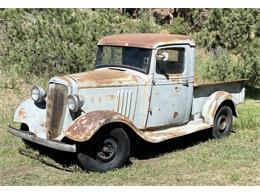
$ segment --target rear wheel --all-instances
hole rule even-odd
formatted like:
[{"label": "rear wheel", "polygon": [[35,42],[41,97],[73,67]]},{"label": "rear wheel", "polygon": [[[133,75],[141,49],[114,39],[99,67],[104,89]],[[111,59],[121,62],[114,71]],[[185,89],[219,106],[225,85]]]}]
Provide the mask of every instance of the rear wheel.
[{"label": "rear wheel", "polygon": [[232,112],[231,108],[227,106],[224,106],[220,108],[215,116],[213,128],[212,135],[215,138],[221,138],[226,136],[229,135],[231,130],[232,126],[233,119]]},{"label": "rear wheel", "polygon": [[116,128],[104,133],[105,134],[100,134],[93,138],[91,141],[84,145],[79,149],[80,151],[77,156],[80,163],[84,169],[94,171],[104,172],[113,169],[122,167],[125,163],[129,157],[130,151],[130,143],[129,138],[126,132],[121,128]]}]

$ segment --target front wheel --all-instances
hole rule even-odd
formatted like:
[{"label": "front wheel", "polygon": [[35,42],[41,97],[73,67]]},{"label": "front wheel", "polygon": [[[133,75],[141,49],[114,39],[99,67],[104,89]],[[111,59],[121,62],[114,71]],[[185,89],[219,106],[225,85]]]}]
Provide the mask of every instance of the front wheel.
[{"label": "front wheel", "polygon": [[80,149],[80,151],[77,156],[80,163],[84,169],[94,171],[104,172],[113,169],[122,167],[125,163],[129,157],[130,151],[130,141],[128,136],[126,132],[121,128],[116,128],[105,133],[101,135],[101,133],[92,139],[89,143],[84,145]]},{"label": "front wheel", "polygon": [[233,119],[232,112],[231,108],[227,106],[224,106],[220,108],[215,116],[213,128],[212,135],[215,138],[221,138],[230,134],[230,133],[232,126]]}]

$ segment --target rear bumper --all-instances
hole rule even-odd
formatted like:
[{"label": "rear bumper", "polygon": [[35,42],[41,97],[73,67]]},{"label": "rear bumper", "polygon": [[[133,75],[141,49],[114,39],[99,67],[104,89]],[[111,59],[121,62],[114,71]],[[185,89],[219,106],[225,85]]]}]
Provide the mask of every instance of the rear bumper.
[{"label": "rear bumper", "polygon": [[18,137],[22,137],[21,138],[35,143],[41,145],[58,150],[62,151],[75,153],[76,151],[76,145],[74,144],[72,145],[54,141],[42,139],[37,137],[29,132],[23,131],[10,126],[9,124],[8,129],[8,131],[12,134]]}]

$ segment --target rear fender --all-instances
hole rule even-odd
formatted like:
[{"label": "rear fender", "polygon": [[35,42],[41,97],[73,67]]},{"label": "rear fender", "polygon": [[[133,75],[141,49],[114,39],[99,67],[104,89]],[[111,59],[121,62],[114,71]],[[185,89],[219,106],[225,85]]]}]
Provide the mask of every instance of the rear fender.
[{"label": "rear fender", "polygon": [[110,123],[118,122],[123,123],[127,125],[139,134],[141,134],[140,133],[135,126],[129,119],[122,115],[118,113],[112,111],[106,110],[98,110],[100,111],[95,111],[87,113],[79,117],[75,120],[73,122],[69,127],[65,133],[68,138],[74,140],[74,141],[83,142],[88,140],[103,126]]},{"label": "rear fender", "polygon": [[238,116],[237,113],[234,101],[233,102],[232,96],[231,94],[225,91],[217,91],[210,95],[209,97],[204,104],[202,110],[202,115],[204,119],[207,124],[213,125],[214,121],[214,118],[217,111],[220,106],[226,103],[232,110],[234,116]]}]

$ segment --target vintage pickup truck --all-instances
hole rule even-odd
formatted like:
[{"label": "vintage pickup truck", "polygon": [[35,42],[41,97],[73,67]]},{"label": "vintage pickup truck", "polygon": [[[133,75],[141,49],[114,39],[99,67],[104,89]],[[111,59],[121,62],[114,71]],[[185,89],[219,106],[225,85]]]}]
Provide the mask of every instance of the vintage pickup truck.
[{"label": "vintage pickup truck", "polygon": [[129,158],[132,140],[136,135],[148,142],[156,143],[206,129],[211,129],[213,138],[220,138],[228,135],[231,131],[233,116],[237,117],[236,105],[244,101],[245,94],[244,85],[245,80],[240,80],[199,85],[194,84],[195,48],[195,43],[191,36],[163,34],[119,34],[105,37],[100,40],[98,45],[95,70],[75,74],[58,76],[50,79],[47,91],[38,86],[33,87],[30,98],[21,103],[15,112],[13,120],[20,124],[16,128],[9,125],[8,131],[16,136],[21,137],[28,145],[33,144],[41,145],[58,150],[76,153],[79,161],[83,168],[94,171],[106,171],[123,166]]}]

